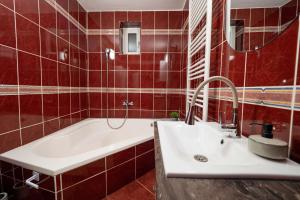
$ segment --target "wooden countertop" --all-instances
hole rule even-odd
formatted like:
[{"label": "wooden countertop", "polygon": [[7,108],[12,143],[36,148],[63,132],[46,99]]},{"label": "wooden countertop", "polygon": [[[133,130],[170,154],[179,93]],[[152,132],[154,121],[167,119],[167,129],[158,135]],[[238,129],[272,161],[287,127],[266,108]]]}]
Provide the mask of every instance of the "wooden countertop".
[{"label": "wooden countertop", "polygon": [[156,195],[158,200],[240,200],[244,199],[249,200],[300,200],[300,181],[270,180],[237,179],[202,179],[180,178],[167,178],[165,175],[161,153],[157,124],[155,122],[154,132],[155,130],[155,151],[156,173],[156,183],[157,181]]}]

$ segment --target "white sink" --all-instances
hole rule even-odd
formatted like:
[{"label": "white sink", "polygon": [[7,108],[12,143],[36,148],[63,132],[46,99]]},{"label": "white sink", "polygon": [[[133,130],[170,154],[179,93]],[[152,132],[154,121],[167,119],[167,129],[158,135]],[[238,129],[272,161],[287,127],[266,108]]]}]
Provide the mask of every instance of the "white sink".
[{"label": "white sink", "polygon": [[[250,178],[273,179],[289,179],[300,180],[300,165],[290,160],[280,161],[269,160],[258,156],[248,151],[247,142],[247,138],[231,138],[226,136],[226,133],[219,131],[217,123],[197,122],[194,126],[187,125],[183,122],[158,121],[158,127],[163,161],[165,172],[167,177],[211,178]],[[201,155],[207,157],[207,162],[201,162],[194,159],[194,155]],[[223,144],[220,143],[223,139]]]}]

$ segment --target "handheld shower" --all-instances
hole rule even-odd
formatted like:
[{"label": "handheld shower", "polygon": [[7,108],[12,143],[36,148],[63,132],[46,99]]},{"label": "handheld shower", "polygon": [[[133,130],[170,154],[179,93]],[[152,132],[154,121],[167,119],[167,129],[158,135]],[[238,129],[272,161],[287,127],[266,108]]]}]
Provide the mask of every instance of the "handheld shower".
[{"label": "handheld shower", "polygon": [[111,60],[115,60],[115,51],[113,49],[107,48],[105,49],[106,57],[109,58]]}]

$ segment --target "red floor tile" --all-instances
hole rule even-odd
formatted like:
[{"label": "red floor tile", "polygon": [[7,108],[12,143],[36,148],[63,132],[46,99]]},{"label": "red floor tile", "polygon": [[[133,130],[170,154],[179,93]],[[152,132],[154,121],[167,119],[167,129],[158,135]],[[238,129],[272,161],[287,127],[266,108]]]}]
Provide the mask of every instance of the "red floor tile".
[{"label": "red floor tile", "polygon": [[142,200],[140,199],[147,200],[154,200],[155,198],[156,197],[152,194],[141,185],[137,182],[136,181],[129,183],[129,184],[117,191],[106,197],[106,200]]},{"label": "red floor tile", "polygon": [[135,181],[134,181],[130,183],[113,193],[109,195],[104,199],[102,200],[142,200],[140,199],[147,200],[154,200],[155,198],[155,190],[154,192],[155,184],[155,170],[152,170],[147,173]]},{"label": "red floor tile", "polygon": [[137,182],[144,186],[144,187],[150,191],[154,194],[155,194],[156,177],[155,176],[155,169],[152,170],[148,172],[144,175],[137,179]]}]

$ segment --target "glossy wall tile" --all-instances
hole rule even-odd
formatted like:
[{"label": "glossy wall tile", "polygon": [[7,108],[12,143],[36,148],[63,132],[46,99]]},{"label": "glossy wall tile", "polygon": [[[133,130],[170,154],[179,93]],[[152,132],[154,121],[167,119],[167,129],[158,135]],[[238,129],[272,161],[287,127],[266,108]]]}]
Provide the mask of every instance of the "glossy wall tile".
[{"label": "glossy wall tile", "polygon": [[[184,114],[185,104],[184,98],[175,98],[175,95],[179,97],[184,96],[184,87],[183,83],[185,79],[184,74],[186,64],[184,54],[186,50],[187,39],[184,35],[184,23],[186,22],[187,16],[185,11],[159,11],[133,12],[122,11],[114,12],[88,13],[88,23],[89,31],[88,35],[89,81],[89,89],[92,90],[89,94],[89,108],[91,117],[105,117],[109,113],[108,117],[123,117],[122,115],[125,111],[122,102],[127,99],[134,102],[134,106],[129,108],[129,117],[136,118],[162,118],[169,117],[169,113],[173,110]],[[121,55],[119,47],[119,37],[118,35],[120,23],[126,21],[141,22],[141,55]],[[115,61],[109,61],[108,78],[106,65],[105,48],[113,48],[117,52]],[[109,95],[106,93],[108,84]],[[108,106],[109,111],[106,110]]]},{"label": "glossy wall tile", "polygon": [[[85,25],[86,12],[78,5],[77,1],[71,1],[68,7],[68,1],[57,1],[58,5],[51,1],[37,0],[23,0],[13,1],[1,0],[0,5],[0,67],[1,71],[0,80],[1,85],[0,88],[0,134],[1,140],[0,153],[25,144],[54,132],[59,129],[83,119],[87,117],[88,109],[87,101],[88,95],[79,88],[87,88],[87,60],[86,37],[82,30]],[[62,52],[68,55],[65,61],[61,59]],[[61,5],[62,9],[57,9]],[[62,12],[63,7],[66,12]]]}]

